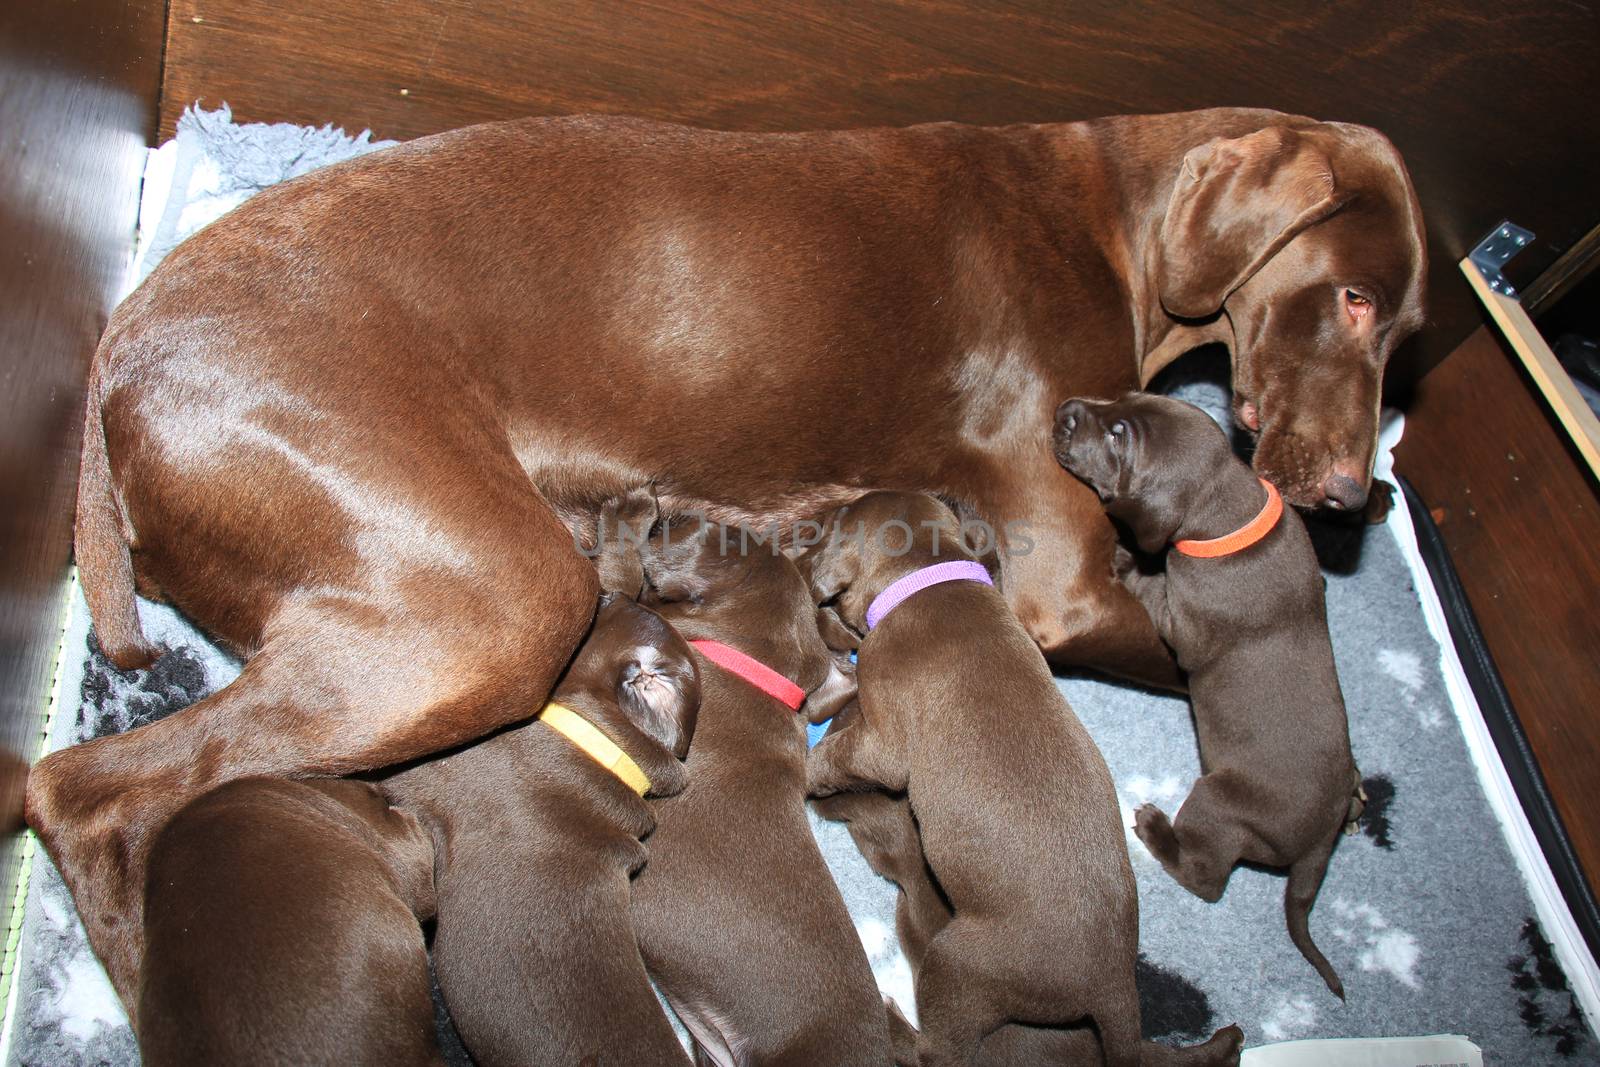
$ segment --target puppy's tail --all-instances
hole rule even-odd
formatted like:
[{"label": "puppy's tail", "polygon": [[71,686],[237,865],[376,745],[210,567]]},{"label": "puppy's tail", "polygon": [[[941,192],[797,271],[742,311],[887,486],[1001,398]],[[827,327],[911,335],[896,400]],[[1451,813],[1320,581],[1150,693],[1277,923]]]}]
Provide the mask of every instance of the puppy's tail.
[{"label": "puppy's tail", "polygon": [[144,637],[137,614],[132,563],[124,519],[112,482],[102,415],[98,352],[87,391],[75,525],[75,557],[99,643],[105,655],[122,671],[149,666],[158,652]]},{"label": "puppy's tail", "polygon": [[1285,913],[1289,935],[1294,944],[1322,977],[1332,993],[1343,1000],[1345,995],[1341,979],[1312,940],[1309,931],[1308,918],[1325,875],[1332,850],[1342,828],[1342,823],[1326,840],[1290,866],[1285,893]]}]

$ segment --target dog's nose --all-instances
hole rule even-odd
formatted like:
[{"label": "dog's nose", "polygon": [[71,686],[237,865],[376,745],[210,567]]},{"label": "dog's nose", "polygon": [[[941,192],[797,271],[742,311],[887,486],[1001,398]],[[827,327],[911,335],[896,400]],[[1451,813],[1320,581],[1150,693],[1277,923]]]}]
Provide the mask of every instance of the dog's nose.
[{"label": "dog's nose", "polygon": [[1055,422],[1059,431],[1069,435],[1076,429],[1085,412],[1085,406],[1081,400],[1071,399],[1062,403],[1056,411]]},{"label": "dog's nose", "polygon": [[1364,506],[1368,494],[1358,480],[1345,473],[1337,471],[1327,476],[1323,483],[1322,491],[1331,507],[1341,510],[1352,511],[1358,510]]}]

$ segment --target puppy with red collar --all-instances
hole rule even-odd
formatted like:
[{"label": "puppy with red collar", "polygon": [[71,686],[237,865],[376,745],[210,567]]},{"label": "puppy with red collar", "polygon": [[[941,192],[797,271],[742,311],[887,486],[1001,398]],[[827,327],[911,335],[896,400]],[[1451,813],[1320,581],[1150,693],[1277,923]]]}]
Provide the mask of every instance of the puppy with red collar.
[{"label": "puppy with red collar", "polygon": [[859,708],[852,722],[830,732],[808,758],[807,787],[812,796],[879,790],[907,794],[929,868],[949,903],[952,916],[929,940],[915,984],[921,1032],[915,1048],[920,1067],[972,1064],[985,1037],[1009,1022],[1058,1027],[1092,1020],[1108,1065],[1123,1067],[1156,1062],[1235,1064],[1243,1035],[1230,1027],[1195,1049],[1173,1050],[1141,1043],[1139,1003],[1133,977],[1139,937],[1137,896],[1110,774],[1097,748],[1068,706],[1039,652],[980,564],[965,550],[957,517],[930,495],[880,492],[867,495],[829,517],[822,541],[799,558],[814,595],[849,630],[829,636],[834,645],[859,637]]},{"label": "puppy with red collar", "polygon": [[1305,527],[1272,486],[1234,456],[1224,433],[1206,413],[1176,399],[1134,392],[1115,402],[1069,399],[1057,411],[1054,438],[1057,461],[1098,493],[1109,515],[1128,526],[1143,551],[1156,554],[1171,546],[1164,575],[1129,574],[1132,586],[1187,673],[1204,772],[1173,821],[1151,804],[1138,810],[1135,831],[1178,883],[1208,902],[1219,899],[1236,864],[1242,861],[1289,869],[1284,906],[1291,940],[1341,999],[1343,983],[1309,936],[1308,918],[1341,830],[1358,819],[1364,807],[1327,625],[1322,576]]},{"label": "puppy with red collar", "polygon": [[887,1067],[891,1058],[888,1021],[859,936],[810,830],[805,808],[805,728],[800,712],[827,719],[854,697],[855,685],[823,642],[807,587],[791,562],[768,546],[744,544],[736,530],[692,521],[668,521],[655,531],[657,505],[650,490],[638,490],[618,509],[612,529],[601,526],[598,560],[604,586],[634,592],[689,641],[699,666],[702,696],[693,748],[686,765],[693,787],[656,803],[649,865],[634,883],[632,915],[648,970],[695,1039],[706,1063],[801,1067]]}]

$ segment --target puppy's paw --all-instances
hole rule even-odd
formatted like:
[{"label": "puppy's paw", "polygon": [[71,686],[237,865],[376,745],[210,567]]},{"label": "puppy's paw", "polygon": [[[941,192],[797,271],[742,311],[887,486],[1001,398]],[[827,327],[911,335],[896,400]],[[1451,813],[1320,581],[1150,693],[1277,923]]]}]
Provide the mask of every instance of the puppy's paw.
[{"label": "puppy's paw", "polygon": [[1178,848],[1177,838],[1167,815],[1155,805],[1146,803],[1135,812],[1135,833],[1153,856],[1165,864],[1176,863]]},{"label": "puppy's paw", "polygon": [[1216,1058],[1210,1061],[1217,1064],[1230,1066],[1237,1064],[1245,1043],[1243,1031],[1237,1024],[1232,1024],[1218,1030],[1205,1045],[1208,1050],[1214,1053]]},{"label": "puppy's paw", "polygon": [[841,793],[839,787],[822,777],[813,776],[808,770],[806,790],[806,796],[811,799],[822,800],[834,797]]},{"label": "puppy's paw", "polygon": [[916,1043],[920,1033],[905,1016],[892,997],[884,995],[883,1000],[887,1018],[895,1067],[917,1067],[919,1062],[916,1051]]}]

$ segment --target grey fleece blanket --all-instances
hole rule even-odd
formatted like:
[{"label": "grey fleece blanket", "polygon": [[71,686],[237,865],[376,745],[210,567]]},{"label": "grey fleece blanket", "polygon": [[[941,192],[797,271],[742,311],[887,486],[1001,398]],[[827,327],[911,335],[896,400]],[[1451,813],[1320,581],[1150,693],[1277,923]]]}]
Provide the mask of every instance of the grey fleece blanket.
[{"label": "grey fleece blanket", "polygon": [[[1371,800],[1359,834],[1342,841],[1311,921],[1313,935],[1345,980],[1348,1002],[1334,1000],[1287,940],[1282,913],[1283,880],[1277,873],[1240,868],[1221,902],[1209,906],[1178,888],[1129,834],[1142,903],[1141,978],[1147,1034],[1188,1042],[1229,1021],[1242,1024],[1251,1045],[1295,1038],[1465,1033],[1485,1049],[1485,1062],[1529,1067],[1600,1062],[1600,1052],[1538,925],[1526,888],[1482,792],[1440,672],[1440,650],[1426,627],[1401,545],[1392,526],[1320,529],[1333,642],[1350,712],[1353,745]],[[29,892],[10,1062],[30,1065],[133,1064],[138,1055],[121,1011],[85,941],[69,897],[48,862],[38,862]],[[151,170],[172,169],[171,196],[146,205],[140,278],[184,235],[264,186],[379,145],[329,129],[233,124],[225,111],[187,114]],[[238,667],[169,609],[141,604],[148,633],[170,650],[150,671],[121,675],[97,654],[80,597],[66,639],[62,710],[49,744],[54,748],[168,715],[229,681]],[[1105,753],[1126,815],[1147,800],[1174,812],[1199,771],[1194,735],[1186,702],[1088,678],[1058,683]],[[908,967],[894,939],[892,886],[875,876],[857,855],[843,827],[813,821],[883,989],[909,1009],[914,1003]],[[1226,367],[1199,365],[1167,384],[1221,417],[1227,404]]]}]

